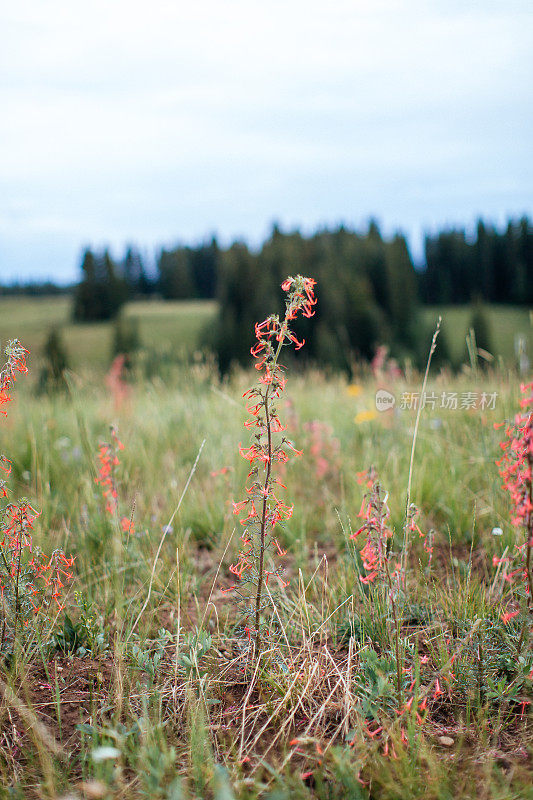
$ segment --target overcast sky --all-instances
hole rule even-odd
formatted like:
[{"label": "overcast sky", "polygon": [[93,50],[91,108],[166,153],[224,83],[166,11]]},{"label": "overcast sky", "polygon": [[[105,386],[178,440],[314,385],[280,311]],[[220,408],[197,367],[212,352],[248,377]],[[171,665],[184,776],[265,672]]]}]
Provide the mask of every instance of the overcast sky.
[{"label": "overcast sky", "polygon": [[3,4],[0,20],[0,281],[44,276],[61,281],[76,278],[81,247],[110,245],[117,256],[126,242],[135,242],[152,254],[158,245],[196,241],[215,231],[225,243],[238,235],[256,245],[268,232],[273,221],[308,231],[320,225],[344,222],[358,227],[375,215],[387,233],[401,227],[419,252],[422,230],[449,223],[472,225],[478,214],[494,220],[533,211],[532,0],[263,0],[138,1],[134,0],[19,0]]}]

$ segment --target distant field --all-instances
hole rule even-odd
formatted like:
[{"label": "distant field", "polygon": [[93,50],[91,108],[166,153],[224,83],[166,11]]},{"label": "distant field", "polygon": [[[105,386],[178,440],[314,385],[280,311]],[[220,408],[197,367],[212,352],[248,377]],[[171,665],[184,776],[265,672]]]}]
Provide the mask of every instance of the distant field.
[{"label": "distant field", "polygon": [[[515,361],[515,338],[520,335],[526,338],[530,360],[533,353],[533,327],[531,313],[528,309],[509,306],[493,306],[487,306],[493,352],[496,358],[501,357],[507,364]],[[467,306],[426,307],[423,312],[428,323],[436,323],[438,316],[442,315],[442,329],[446,337],[452,358],[456,364],[463,359],[466,351],[466,336],[468,332],[473,311]]]},{"label": "distant field", "polygon": [[[113,323],[71,324],[71,302],[69,297],[49,298],[10,298],[0,299],[0,339],[2,343],[11,338],[19,338],[36,356],[41,352],[49,330],[60,325],[73,368],[78,369],[83,366],[100,367],[109,365],[113,331]],[[204,327],[214,315],[216,307],[215,302],[205,301],[160,302],[159,301],[130,303],[125,309],[125,316],[138,319],[141,342],[145,346],[155,346],[163,344],[174,349],[190,349],[195,346]]]},{"label": "distant field", "polygon": [[[73,325],[70,318],[71,302],[69,297],[46,298],[0,298],[0,343],[9,338],[19,338],[38,358],[48,333],[53,326],[60,326],[68,349],[72,367],[78,369],[84,366],[105,368],[109,363],[113,329],[112,323],[99,323],[87,325]],[[126,316],[138,320],[141,342],[146,347],[163,346],[175,352],[181,350],[189,351],[197,345],[201,331],[214,317],[217,304],[213,301],[177,301],[173,302],[143,301],[128,304],[124,311]],[[520,334],[526,337],[530,359],[533,352],[533,328],[528,309],[501,306],[488,307],[494,355],[509,363],[514,361],[515,337]],[[467,307],[427,307],[422,312],[428,325],[434,323],[440,313],[443,318],[443,327],[454,362],[459,363],[465,354],[465,340],[471,317],[471,309]]]}]

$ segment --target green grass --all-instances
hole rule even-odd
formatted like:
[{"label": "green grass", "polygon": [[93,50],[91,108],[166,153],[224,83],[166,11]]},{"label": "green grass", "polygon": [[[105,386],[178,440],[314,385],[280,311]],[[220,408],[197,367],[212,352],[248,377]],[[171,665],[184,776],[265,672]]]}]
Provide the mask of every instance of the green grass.
[{"label": "green grass", "polygon": [[[112,322],[87,325],[72,325],[71,320],[71,301],[69,297],[35,298],[12,298],[0,298],[0,343],[15,337],[25,342],[35,358],[39,357],[49,330],[54,326],[60,326],[68,350],[72,368],[77,371],[85,367],[101,369],[109,367],[113,333]],[[216,303],[212,301],[185,301],[163,302],[155,300],[130,303],[124,309],[123,314],[138,321],[142,347],[153,349],[164,348],[176,355],[192,352],[198,345],[202,331],[213,320],[216,313]],[[519,334],[526,338],[530,358],[533,351],[533,330],[529,311],[523,308],[499,306],[487,307],[495,358],[501,358],[508,365],[515,365],[515,339]],[[467,359],[465,341],[472,312],[469,307],[425,307],[422,312],[425,323],[429,326],[434,325],[439,314],[443,317],[442,327],[447,339],[454,364],[459,365]]]},{"label": "green grass", "polygon": [[[492,305],[486,307],[493,350],[492,354],[496,359],[501,358],[507,365],[516,363],[515,344],[516,337],[522,336],[526,339],[530,360],[533,353],[533,325],[530,311],[525,308]],[[458,364],[466,360],[466,337],[469,330],[472,314],[472,309],[467,306],[441,306],[424,308],[423,313],[427,324],[434,325],[439,315],[442,315],[442,329],[447,339],[450,350],[450,354],[454,363]]]},{"label": "green grass", "polygon": [[155,347],[164,343],[174,349],[187,350],[197,345],[201,333],[214,317],[216,312],[216,303],[212,301],[181,301],[163,302],[155,301],[151,302],[139,302],[126,306],[125,315],[138,321],[142,345],[149,347]]},{"label": "green grass", "polygon": [[[113,323],[71,324],[71,301],[70,297],[36,298],[17,298],[0,298],[0,342],[18,337],[35,356],[39,357],[50,329],[55,326],[60,327],[73,369],[90,368],[107,368],[110,363],[113,333]],[[163,302],[152,301],[127,304],[123,312],[124,316],[137,320],[142,346],[149,348],[157,348],[163,345],[174,353],[189,352],[196,347],[202,330],[214,316],[216,308],[215,302],[205,301]]]},{"label": "green grass", "polygon": [[[65,750],[78,753],[66,772],[60,757],[50,756],[53,793],[74,785],[82,773],[108,786],[106,797],[138,796],[173,797],[170,788],[180,773],[190,797],[367,797],[366,790],[351,778],[361,767],[363,779],[373,781],[373,797],[446,797],[455,790],[473,798],[481,780],[487,797],[517,797],[531,776],[511,745],[500,745],[514,771],[478,766],[491,747],[482,730],[490,710],[463,695],[460,681],[449,700],[433,707],[421,741],[414,725],[412,748],[402,744],[395,714],[376,710],[401,760],[385,758],[375,741],[365,737],[360,698],[378,690],[365,680],[369,635],[386,656],[389,624],[384,612],[380,627],[360,591],[353,551],[342,532],[355,527],[363,490],[354,474],[373,463],[389,493],[393,524],[400,530],[415,412],[400,411],[355,424],[356,413],[372,409],[375,387],[369,380],[351,394],[344,381],[315,374],[291,379],[287,391],[290,436],[306,450],[303,458],[290,463],[283,480],[296,511],[282,534],[290,586],[278,605],[294,654],[311,683],[300,699],[298,683],[278,710],[293,678],[273,668],[262,677],[246,723],[245,751],[238,755],[243,693],[242,678],[231,666],[233,606],[219,588],[228,584],[228,568],[239,546],[229,503],[242,495],[246,469],[235,448],[245,437],[241,393],[253,375],[241,374],[222,386],[203,364],[191,372],[177,366],[172,385],[141,383],[120,408],[103,390],[82,377],[76,379],[72,397],[35,398],[21,378],[0,444],[14,462],[13,482],[16,493],[27,495],[42,512],[36,537],[46,552],[60,546],[76,556],[75,588],[91,609],[105,649],[93,645],[87,656],[45,656],[48,671],[61,667],[53,708],[64,709],[61,727],[54,711],[42,717]],[[456,647],[478,617],[495,626],[504,597],[487,598],[495,572],[491,559],[516,539],[495,467],[499,436],[491,423],[511,414],[518,399],[517,384],[495,376],[464,377],[445,389],[498,391],[496,411],[429,411],[422,416],[414,469],[413,496],[421,511],[420,528],[435,531],[435,571],[430,581],[416,562],[425,558],[416,540],[412,592],[417,604],[432,621],[426,646],[433,654],[424,681],[432,680],[448,657],[443,643],[452,620],[463,620],[452,637]],[[94,483],[96,450],[110,420],[117,422],[125,448],[118,473],[121,516],[134,512],[135,534],[129,538],[110,526],[102,512],[102,499]],[[295,754],[289,742],[304,732],[337,680],[329,658],[344,675],[347,651],[339,636],[364,622],[368,634],[354,642],[355,675],[350,679],[347,729],[332,740],[348,690],[342,683],[328,704],[326,719],[318,716]],[[184,655],[197,625],[211,638],[202,665],[203,678],[188,677],[175,647]],[[32,760],[17,767],[16,786],[43,785],[46,756],[28,740]],[[50,701],[20,666],[10,680],[38,716]],[[503,741],[523,749],[528,727],[513,725],[513,707],[507,700],[496,728]],[[74,728],[68,703],[81,674],[93,689],[79,692],[78,722],[92,726],[89,739]],[[320,451],[329,461],[327,473],[317,478],[318,456],[307,424],[317,420],[331,427],[323,429]],[[205,442],[193,479],[155,563],[163,529],[171,519],[204,438]],[[100,744],[119,747],[122,778],[112,763],[94,763],[90,754]],[[373,702],[386,710],[393,676],[384,665],[383,686]],[[442,750],[437,736],[451,733],[462,768]],[[7,785],[12,754],[6,739],[0,750]],[[130,630],[147,597],[153,570],[152,592],[133,639]],[[70,617],[79,620],[80,606],[72,591],[67,606]],[[271,739],[253,741],[271,714]],[[472,649],[460,669],[472,672]],[[251,774],[239,764],[243,755],[250,757]],[[317,630],[322,632],[300,652],[300,645]],[[328,563],[328,589],[324,590],[324,554]],[[320,664],[330,684],[323,684],[316,670]],[[503,528],[502,538],[490,535],[495,525]],[[97,684],[98,673],[107,674],[107,685]],[[416,388],[399,382],[394,392]],[[314,778],[303,782],[298,775],[311,771]],[[211,476],[222,467],[231,467],[226,475]],[[346,743],[354,734],[359,744],[354,749]],[[158,645],[164,627],[170,640]],[[217,701],[205,708],[203,696]],[[316,745],[328,755],[317,759]],[[152,665],[161,646],[162,660]],[[298,624],[288,622],[296,610]]]},{"label": "green grass", "polygon": [[[423,410],[413,465],[412,500],[419,509],[418,526],[435,537],[432,567],[416,532],[412,544],[405,623],[400,634],[406,697],[413,693],[415,706],[428,696],[428,712],[420,726],[413,712],[396,713],[394,623],[385,590],[365,590],[359,579],[361,544],[348,538],[361,524],[358,514],[365,489],[356,474],[373,465],[388,493],[395,553],[399,553],[416,411],[400,408],[402,393],[420,390],[419,374],[387,383],[397,400],[394,412],[375,413],[376,383],[369,375],[350,387],[342,376],[326,376],[318,371],[289,377],[278,414],[304,456],[291,460],[280,476],[295,513],[280,532],[289,587],[279,595],[273,628],[284,631],[275,656],[250,689],[250,675],[242,675],[234,604],[222,590],[229,586],[241,531],[230,502],[242,499],[248,465],[239,457],[237,444],[249,441],[242,393],[257,376],[255,371],[236,372],[222,383],[208,361],[171,363],[165,375],[131,384],[126,397],[115,397],[97,376],[91,345],[85,343],[90,368],[84,367],[78,345],[79,368],[66,395],[35,395],[35,359],[29,358],[30,374],[18,379],[7,419],[0,419],[0,450],[13,461],[12,498],[26,496],[40,511],[34,540],[47,554],[61,547],[76,558],[65,610],[54,622],[67,651],[31,648],[0,668],[0,678],[11,688],[0,697],[0,798],[76,797],[241,800],[346,800],[448,800],[453,797],[506,799],[527,797],[533,779],[531,705],[533,656],[528,625],[520,643],[521,615],[504,626],[500,613],[525,605],[522,588],[505,581],[491,559],[513,552],[524,536],[511,525],[509,504],[495,466],[502,432],[493,426],[518,410],[520,376],[507,369],[431,377],[429,392],[497,392],[495,409]],[[131,305],[125,312],[138,315],[148,346],[173,335],[176,347],[208,320],[212,306],[178,305]],[[126,533],[105,514],[100,487],[95,484],[98,443],[109,438],[109,423],[116,423],[124,446],[116,473],[120,517],[134,518],[134,533]],[[68,313],[63,300],[21,304],[21,326],[12,333],[34,348],[43,334],[31,309],[40,309],[41,319]],[[110,329],[95,325],[93,347]],[[437,678],[445,693],[435,697]]]}]

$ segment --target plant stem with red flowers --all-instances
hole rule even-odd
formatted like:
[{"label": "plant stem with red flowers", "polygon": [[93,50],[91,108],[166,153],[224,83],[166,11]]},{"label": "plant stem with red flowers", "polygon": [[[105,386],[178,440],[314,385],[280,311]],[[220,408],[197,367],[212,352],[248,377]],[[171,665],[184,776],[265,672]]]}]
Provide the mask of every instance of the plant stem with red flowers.
[{"label": "plant stem with red flowers", "polygon": [[[383,491],[376,472],[372,466],[368,471],[358,474],[358,482],[365,482],[367,488],[358,517],[363,518],[363,525],[349,538],[354,539],[362,535],[366,540],[360,552],[365,575],[358,575],[362,584],[368,586],[370,593],[384,590],[387,601],[391,608],[394,626],[394,638],[396,669],[396,686],[398,709],[402,708],[403,700],[402,677],[403,664],[400,637],[402,623],[399,602],[405,583],[405,575],[400,561],[394,562],[395,555],[392,551],[393,532],[389,526],[390,510],[388,504],[388,493]],[[410,531],[417,530],[422,535],[416,523],[417,510],[411,505],[407,523]]]},{"label": "plant stem with red flowers", "polygon": [[[264,401],[267,436],[267,453],[268,459],[266,463],[265,479],[263,490],[263,500],[261,520],[259,564],[257,589],[255,607],[255,624],[256,634],[254,650],[256,655],[260,653],[261,643],[260,617],[264,575],[265,544],[268,506],[268,496],[271,476],[272,454],[272,421],[269,408],[269,392],[270,386],[267,386],[264,396]],[[278,345],[271,371],[275,371],[277,366],[277,362],[283,341],[282,337]],[[287,326],[287,319],[283,325]]]},{"label": "plant stem with red flowers", "polygon": [[[528,463],[529,482],[528,493],[528,503],[529,509],[527,529],[526,562],[526,570],[529,590],[528,601],[529,608],[533,609],[533,573],[531,567],[531,555],[533,547],[533,481],[532,477],[533,473],[533,453],[532,451],[533,441],[531,441],[527,459]],[[531,429],[531,414],[529,424]],[[532,436],[530,431],[530,438]]]},{"label": "plant stem with red flowers", "polygon": [[[75,559],[66,557],[61,550],[55,550],[49,558],[32,544],[33,524],[38,515],[27,500],[22,499],[17,503],[9,503],[0,509],[0,610],[1,616],[0,653],[4,652],[10,643],[13,656],[19,640],[26,628],[32,636],[38,636],[37,618],[42,618],[41,632],[47,619],[46,612],[53,599],[60,609],[61,589],[73,576],[68,570]],[[27,373],[26,360],[27,351],[17,339],[9,342],[5,352],[7,359],[0,371],[0,407],[12,400],[9,391],[15,382],[17,373]],[[11,471],[11,462],[4,456],[0,456],[0,469],[7,479]],[[0,482],[0,498],[8,499],[7,483],[3,478]]]},{"label": "plant stem with red flowers", "polygon": [[[509,493],[512,506],[512,525],[525,530],[525,542],[516,546],[517,556],[524,562],[524,567],[516,572],[522,572],[526,590],[528,611],[533,612],[533,578],[532,563],[533,535],[533,382],[521,386],[522,397],[520,404],[522,411],[517,414],[512,422],[506,424],[505,430],[506,438],[500,445],[504,455],[497,462],[503,482],[503,488]],[[525,620],[518,646],[519,652],[522,646],[526,625]]]},{"label": "plant stem with red flowers", "polygon": [[[293,509],[280,500],[274,492],[274,484],[284,487],[279,480],[273,477],[273,464],[288,461],[287,448],[297,455],[301,454],[286,437],[282,437],[280,444],[275,444],[274,435],[284,431],[275,406],[275,400],[280,397],[285,385],[284,368],[278,363],[282,346],[293,344],[299,350],[303,345],[288,326],[302,312],[303,316],[310,317],[315,313],[314,280],[298,276],[283,281],[282,288],[288,293],[284,320],[273,314],[255,327],[257,341],[250,351],[257,362],[255,366],[261,375],[258,384],[244,393],[248,401],[247,410],[252,416],[245,424],[246,429],[256,429],[249,447],[239,447],[240,455],[250,462],[251,468],[247,478],[253,478],[251,485],[246,487],[247,499],[233,504],[235,515],[247,508],[248,514],[239,520],[245,527],[237,563],[230,566],[230,570],[240,581],[225,591],[235,590],[244,611],[244,631],[248,639],[247,649],[255,663],[260,657],[263,642],[262,627],[262,613],[265,607],[264,593],[270,578],[275,577],[284,588],[287,584],[281,577],[283,571],[279,568],[267,569],[266,558],[270,546],[281,555],[285,554],[273,532],[277,524],[290,518]],[[253,618],[253,628],[246,622]],[[264,470],[264,476],[260,478],[260,470]]]},{"label": "plant stem with red flowers", "polygon": [[9,392],[16,380],[17,372],[25,374],[28,372],[26,364],[26,357],[29,351],[23,347],[18,339],[8,341],[5,349],[6,361],[0,370],[0,414],[7,416],[7,412],[1,410],[1,406],[7,404],[11,399]]}]

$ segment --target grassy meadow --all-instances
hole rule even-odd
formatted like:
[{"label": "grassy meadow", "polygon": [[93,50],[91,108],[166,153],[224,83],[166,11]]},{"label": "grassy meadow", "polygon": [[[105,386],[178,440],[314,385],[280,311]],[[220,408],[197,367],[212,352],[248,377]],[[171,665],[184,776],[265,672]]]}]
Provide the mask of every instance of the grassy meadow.
[{"label": "grassy meadow", "polygon": [[[487,316],[492,348],[492,354],[497,362],[502,361],[506,364],[514,363],[515,355],[515,341],[518,336],[524,337],[529,353],[533,352],[533,328],[531,316],[532,312],[526,308],[493,305],[487,307]],[[427,324],[434,324],[440,314],[443,320],[442,329],[447,339],[451,358],[454,364],[459,364],[466,359],[466,349],[465,340],[471,323],[472,309],[467,306],[433,306],[424,308],[423,314]]]},{"label": "grassy meadow", "polygon": [[[54,326],[60,329],[68,351],[71,365],[74,370],[89,368],[103,369],[108,367],[111,359],[113,323],[73,324],[71,317],[71,298],[66,296],[37,298],[17,297],[0,297],[0,343],[13,338],[24,340],[35,359],[40,357],[48,333]],[[123,315],[136,321],[142,346],[150,349],[164,347],[176,354],[189,354],[197,345],[202,332],[214,318],[216,311],[216,301],[154,301],[127,303]],[[508,365],[515,364],[515,340],[517,336],[525,337],[529,353],[533,352],[533,329],[530,310],[524,308],[492,305],[487,307],[494,358]],[[425,306],[421,312],[424,325],[434,326],[440,314],[443,320],[442,331],[446,337],[453,364],[458,365],[467,358],[465,340],[473,313],[469,306]]]},{"label": "grassy meadow", "polygon": [[[67,349],[71,366],[75,370],[87,368],[106,369],[110,364],[113,333],[113,323],[73,324],[71,318],[71,298],[67,296],[35,298],[15,297],[0,298],[0,342],[5,343],[8,339],[19,338],[33,354],[35,358],[39,358],[50,330],[54,327],[59,327]],[[213,317],[216,311],[216,303],[209,301],[157,302],[144,301],[129,304],[124,311],[124,315],[137,321],[141,344],[147,348],[156,348],[163,345],[174,353],[187,353],[195,347],[202,330]]]},{"label": "grassy meadow", "polygon": [[[496,468],[502,431],[493,426],[518,412],[521,379],[513,365],[514,334],[523,330],[530,336],[528,313],[495,309],[494,338],[503,361],[487,371],[466,364],[456,375],[447,370],[431,376],[426,391],[436,399],[417,416],[412,400],[424,377],[412,371],[374,375],[365,367],[351,381],[317,371],[290,375],[278,411],[290,437],[304,454],[280,466],[284,498],[295,510],[278,534],[288,586],[278,592],[270,622],[276,641],[255,673],[243,667],[242,636],[230,586],[242,529],[231,505],[242,498],[248,469],[237,448],[250,440],[242,394],[256,378],[255,371],[236,371],[222,382],[208,357],[174,364],[162,376],[132,378],[127,384],[106,379],[111,333],[109,325],[71,326],[66,299],[0,301],[0,340],[17,337],[37,355],[28,357],[29,375],[18,377],[6,419],[0,418],[0,449],[13,463],[9,484],[13,498],[25,496],[39,512],[33,541],[48,554],[60,548],[75,558],[64,607],[0,669],[0,798],[188,798],[290,800],[505,798],[532,797],[533,752],[531,623],[522,586],[507,579],[525,534],[511,524],[510,506]],[[419,514],[409,537],[408,568],[399,633],[383,586],[365,584],[357,530],[365,485],[358,473],[373,466],[388,497],[393,552],[401,559],[407,488]],[[216,311],[211,304],[131,304],[125,313],[138,317],[143,345],[195,349],[197,335]],[[73,367],[67,392],[44,396],[35,392],[40,350],[50,324],[61,323]],[[109,424],[115,424],[124,447],[117,455],[117,513],[107,514],[98,477],[98,446],[109,439]],[[443,320],[458,353],[460,327],[469,323],[462,310]],[[394,409],[376,412],[375,391],[385,388],[395,396]],[[450,393],[457,393],[457,409],[442,407]],[[398,651],[401,656],[402,693],[397,696]]]}]

